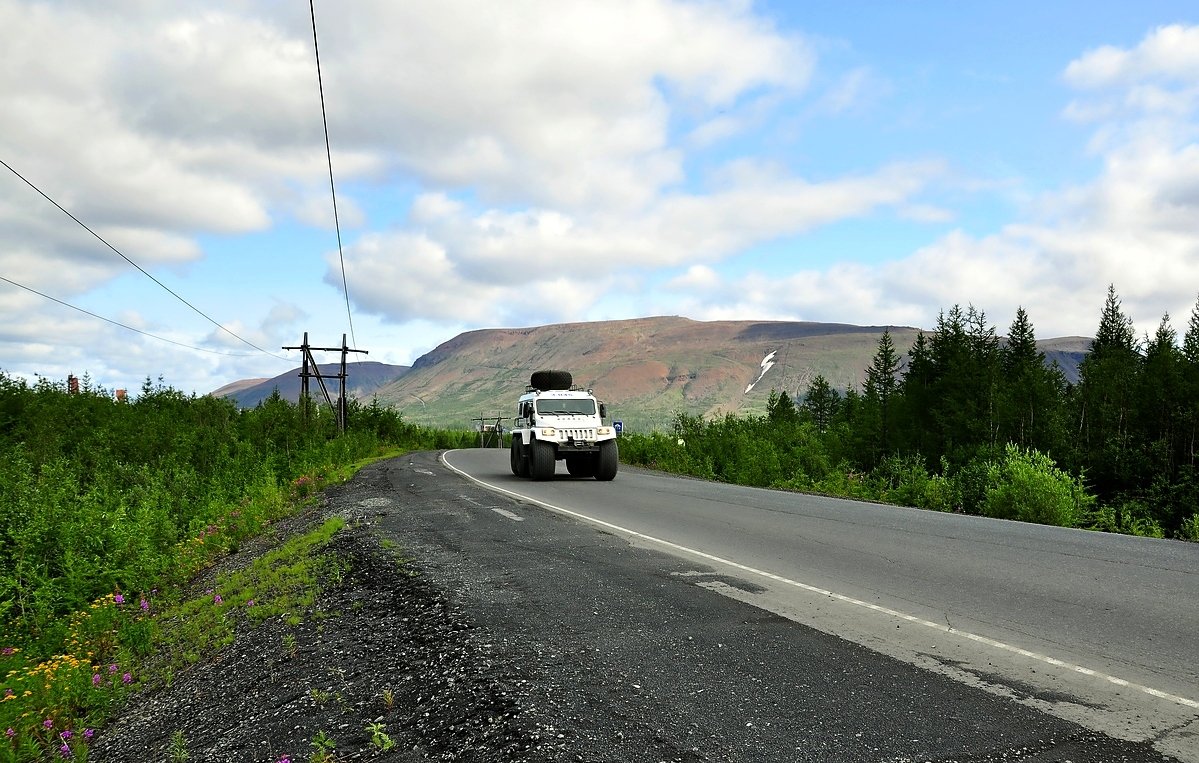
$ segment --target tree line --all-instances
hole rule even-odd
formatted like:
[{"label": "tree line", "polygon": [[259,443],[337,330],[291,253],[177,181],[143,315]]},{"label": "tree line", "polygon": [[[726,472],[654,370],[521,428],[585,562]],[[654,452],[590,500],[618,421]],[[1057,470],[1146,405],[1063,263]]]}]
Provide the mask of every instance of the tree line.
[{"label": "tree line", "polygon": [[736,483],[802,489],[932,508],[1145,535],[1199,539],[1199,477],[1196,473],[1196,446],[1199,435],[1199,301],[1194,308],[1181,343],[1166,314],[1153,335],[1138,339],[1113,285],[1108,290],[1095,336],[1074,383],[1038,349],[1032,320],[1021,307],[1003,339],[981,310],[956,305],[941,312],[931,333],[920,333],[904,355],[886,331],[880,338],[862,389],[837,390],[821,375],[793,397],[786,391],[772,391],[765,416],[703,418],[677,414],[671,435],[634,435],[621,441],[625,460]]}]

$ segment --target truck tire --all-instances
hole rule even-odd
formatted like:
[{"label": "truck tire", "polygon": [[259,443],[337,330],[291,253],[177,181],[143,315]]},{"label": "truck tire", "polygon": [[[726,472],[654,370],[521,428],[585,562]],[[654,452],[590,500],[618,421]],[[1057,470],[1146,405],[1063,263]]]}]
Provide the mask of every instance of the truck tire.
[{"label": "truck tire", "polygon": [[557,370],[540,370],[532,373],[530,380],[530,385],[540,391],[555,390],[569,390],[573,383],[573,377],[569,371]]},{"label": "truck tire", "polygon": [[566,455],[565,460],[567,469],[570,475],[577,477],[593,477],[595,473],[596,461],[596,454],[588,453],[582,454]]},{"label": "truck tire", "polygon": [[600,449],[595,464],[595,479],[602,481],[610,481],[616,476],[619,464],[618,446],[615,440],[608,440],[600,443]]},{"label": "truck tire", "polygon": [[514,436],[512,439],[510,460],[512,473],[516,476],[521,477],[529,477],[529,463],[522,453],[522,444],[519,436]]},{"label": "truck tire", "polygon": [[555,449],[553,444],[538,440],[533,440],[530,444],[529,469],[531,478],[540,481],[551,479],[555,472]]}]

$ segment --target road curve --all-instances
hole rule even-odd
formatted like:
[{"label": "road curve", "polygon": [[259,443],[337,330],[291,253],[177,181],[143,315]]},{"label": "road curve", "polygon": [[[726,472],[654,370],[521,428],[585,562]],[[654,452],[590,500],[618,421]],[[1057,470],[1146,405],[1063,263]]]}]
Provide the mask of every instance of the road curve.
[{"label": "road curve", "polygon": [[624,466],[614,482],[570,478],[561,467],[555,480],[534,483],[511,475],[506,450],[449,451],[442,459],[451,468],[498,492],[603,526],[631,539],[721,569],[750,586],[696,579],[706,587],[874,649],[1123,739],[1152,741],[1164,752],[1199,763],[1199,663],[1193,658],[1199,635],[1199,544],[1128,537],[947,514],[678,478]]}]

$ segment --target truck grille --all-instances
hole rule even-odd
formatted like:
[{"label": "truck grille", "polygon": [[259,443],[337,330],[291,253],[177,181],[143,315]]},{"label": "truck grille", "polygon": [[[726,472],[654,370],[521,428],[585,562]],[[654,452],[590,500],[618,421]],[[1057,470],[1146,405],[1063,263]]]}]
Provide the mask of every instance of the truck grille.
[{"label": "truck grille", "polygon": [[558,430],[568,439],[590,441],[596,440],[596,430],[593,428],[581,428],[579,429],[566,429]]}]

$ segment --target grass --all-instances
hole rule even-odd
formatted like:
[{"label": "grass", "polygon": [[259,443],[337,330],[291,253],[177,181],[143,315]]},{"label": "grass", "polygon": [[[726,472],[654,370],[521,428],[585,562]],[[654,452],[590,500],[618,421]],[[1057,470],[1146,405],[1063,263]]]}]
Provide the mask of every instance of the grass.
[{"label": "grass", "polygon": [[[233,641],[238,623],[256,624],[275,617],[297,625],[323,585],[335,584],[347,571],[344,561],[322,553],[322,549],[345,524],[343,518],[332,518],[312,530],[287,540],[242,570],[218,576],[212,587],[188,597],[176,590],[129,597],[117,592],[101,597],[70,619],[63,651],[46,659],[30,660],[20,647],[0,646],[0,674],[5,677],[0,701],[0,726],[6,737],[0,744],[0,763],[59,760],[87,761],[87,747],[96,729],[131,691],[169,686],[175,677],[205,657]],[[190,560],[210,549],[209,563],[227,548],[220,526],[210,527],[179,549]],[[395,452],[364,459],[335,471],[331,479],[342,482],[363,466]],[[296,512],[320,486],[309,478],[309,490],[298,490],[289,509]],[[186,741],[181,738],[172,740],[172,760],[187,760]]]}]

